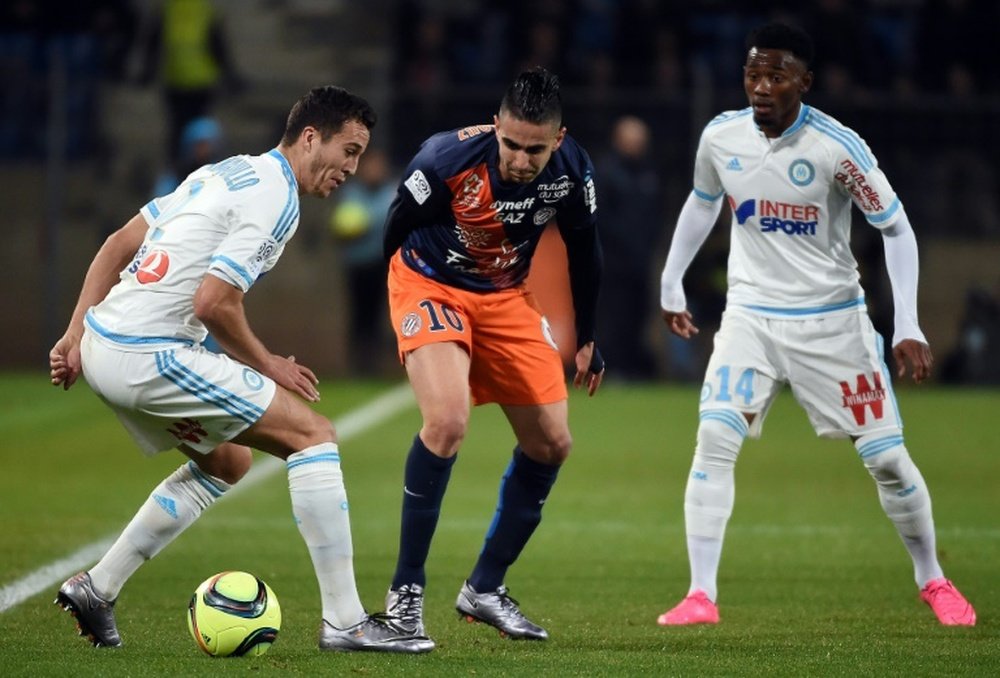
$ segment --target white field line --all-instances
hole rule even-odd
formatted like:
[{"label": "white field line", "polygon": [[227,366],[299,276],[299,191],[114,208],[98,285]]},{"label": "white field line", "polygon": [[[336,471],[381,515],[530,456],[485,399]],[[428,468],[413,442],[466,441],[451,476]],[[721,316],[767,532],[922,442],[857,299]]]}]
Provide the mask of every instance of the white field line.
[{"label": "white field line", "polygon": [[[0,613],[6,612],[28,599],[54,586],[78,571],[95,562],[102,556],[118,537],[117,532],[90,543],[60,559],[40,567],[21,578],[0,588]],[[408,383],[404,383],[387,391],[366,404],[345,414],[335,422],[340,442],[345,442],[372,429],[413,404],[414,399]],[[285,463],[274,457],[268,456],[257,460],[244,478],[219,500],[242,493],[285,468]]]}]

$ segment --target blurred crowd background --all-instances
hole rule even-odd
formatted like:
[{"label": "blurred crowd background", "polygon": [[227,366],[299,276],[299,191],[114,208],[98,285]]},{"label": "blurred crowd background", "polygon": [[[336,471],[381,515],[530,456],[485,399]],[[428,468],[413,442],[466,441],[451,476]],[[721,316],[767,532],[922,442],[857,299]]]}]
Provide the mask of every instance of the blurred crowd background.
[{"label": "blurred crowd background", "polygon": [[[746,106],[741,79],[745,34],[766,19],[785,19],[809,29],[816,43],[815,87],[805,100],[855,129],[870,145],[907,208],[921,247],[921,317],[937,357],[939,382],[1000,384],[1000,296],[1000,73],[995,52],[1000,41],[1000,4],[994,0],[776,0],[511,0],[84,0],[56,5],[38,0],[5,0],[0,7],[0,170],[7,242],[0,255],[5,278],[0,366],[38,368],[68,316],[87,263],[102,240],[152,197],[172,189],[191,169],[234,152],[263,153],[277,142],[290,104],[313,85],[337,83],[367,96],[381,113],[370,155],[362,160],[363,173],[328,202],[302,205],[302,223],[277,274],[248,297],[252,320],[266,341],[287,346],[326,374],[397,375],[377,248],[382,218],[402,169],[424,139],[436,131],[491,121],[506,83],[522,68],[543,64],[561,76],[564,88],[565,124],[595,160],[608,268],[599,336],[616,379],[699,380],[724,299],[727,228],[717,228],[687,277],[688,299],[703,329],[699,342],[670,341],[658,318],[658,278],[677,212],[689,191],[694,148],[703,125],[719,111]],[[891,337],[891,303],[879,236],[856,215],[854,243],[876,328]]]}]

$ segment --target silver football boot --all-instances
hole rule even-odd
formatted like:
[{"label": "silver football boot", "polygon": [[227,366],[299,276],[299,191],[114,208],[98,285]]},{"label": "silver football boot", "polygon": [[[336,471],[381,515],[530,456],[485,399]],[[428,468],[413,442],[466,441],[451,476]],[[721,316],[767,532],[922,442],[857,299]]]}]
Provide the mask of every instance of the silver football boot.
[{"label": "silver football boot", "polygon": [[386,614],[393,618],[397,627],[416,636],[427,636],[424,625],[423,616],[424,588],[417,584],[405,584],[394,590],[390,589],[387,593],[385,601]]},{"label": "silver football boot", "polygon": [[502,636],[517,639],[544,640],[548,639],[548,632],[525,617],[519,608],[516,600],[509,596],[506,586],[501,586],[494,591],[483,593],[476,592],[466,580],[459,594],[456,603],[456,609],[468,622],[482,622],[497,628]]},{"label": "silver football boot", "polygon": [[425,653],[434,649],[434,642],[425,636],[410,633],[398,626],[393,618],[383,614],[370,614],[354,625],[343,629],[337,629],[324,619],[320,629],[319,646],[321,650],[344,651],[371,651],[401,653]]},{"label": "silver football boot", "polygon": [[80,635],[85,637],[96,647],[120,647],[122,643],[116,624],[114,613],[115,600],[106,601],[95,592],[89,573],[82,572],[75,575],[62,584],[58,592],[54,603],[70,613],[75,618]]}]

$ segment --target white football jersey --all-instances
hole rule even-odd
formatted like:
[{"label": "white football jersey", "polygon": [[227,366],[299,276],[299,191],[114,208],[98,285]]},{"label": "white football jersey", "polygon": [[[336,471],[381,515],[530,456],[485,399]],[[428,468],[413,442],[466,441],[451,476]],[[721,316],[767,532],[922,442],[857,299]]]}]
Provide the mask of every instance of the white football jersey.
[{"label": "white football jersey", "polygon": [[196,291],[206,273],[217,276],[245,292],[276,263],[299,223],[298,185],[289,164],[276,148],[259,156],[238,155],[196,170],[171,194],[152,200],[140,210],[149,225],[145,240],[106,298],[87,312],[88,327],[106,340],[140,349],[156,350],[166,343],[201,343],[208,333],[204,325],[194,316],[193,301]]},{"label": "white football jersey", "polygon": [[713,203],[726,195],[732,210],[727,304],[744,306],[759,314],[780,317],[836,312],[865,304],[855,259],[850,248],[851,203],[856,204],[872,226],[881,229],[892,225],[900,213],[901,204],[865,142],[856,133],[820,111],[802,104],[797,120],[778,138],[768,139],[753,121],[751,108],[720,114],[706,126],[698,147],[694,176],[694,193],[699,199]]}]

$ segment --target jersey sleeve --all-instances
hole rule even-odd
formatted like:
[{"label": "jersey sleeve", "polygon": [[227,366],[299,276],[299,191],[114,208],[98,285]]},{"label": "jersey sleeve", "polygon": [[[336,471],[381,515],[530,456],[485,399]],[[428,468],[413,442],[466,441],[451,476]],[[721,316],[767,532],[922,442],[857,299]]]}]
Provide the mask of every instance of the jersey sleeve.
[{"label": "jersey sleeve", "polygon": [[229,224],[229,233],[222,241],[211,258],[207,272],[228,282],[246,293],[261,275],[275,266],[283,251],[286,243],[297,227],[299,216],[298,198],[293,189],[289,189],[288,196],[276,196],[274,190],[256,192],[227,210],[224,217]]},{"label": "jersey sleeve", "polygon": [[707,130],[701,136],[695,157],[693,183],[693,192],[696,198],[707,203],[715,203],[724,195],[724,189],[722,183],[713,161],[713,155],[710,135]]},{"label": "jersey sleeve", "polygon": [[864,140],[847,128],[840,128],[834,154],[835,161],[834,178],[850,196],[852,200],[870,224],[880,230],[896,224],[902,206],[887,178],[878,165],[877,161]]},{"label": "jersey sleeve", "polygon": [[577,342],[577,348],[594,340],[595,335],[597,298],[603,269],[603,253],[597,230],[597,211],[596,188],[592,162],[584,150],[579,148],[578,167],[580,179],[574,189],[557,209],[556,218],[560,233],[566,247]]},{"label": "jersey sleeve", "polygon": [[383,234],[383,253],[386,260],[390,259],[403,243],[409,233],[422,226],[433,223],[450,210],[450,190],[436,169],[436,145],[426,142],[407,167],[387,215]]}]

